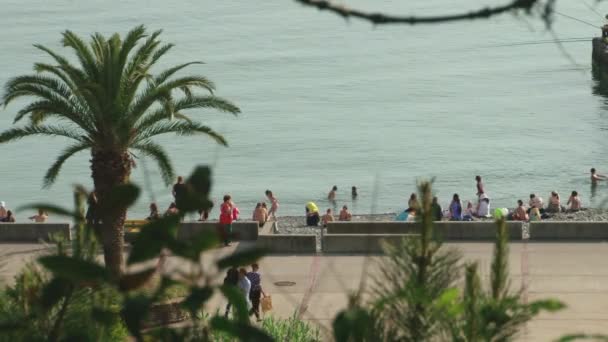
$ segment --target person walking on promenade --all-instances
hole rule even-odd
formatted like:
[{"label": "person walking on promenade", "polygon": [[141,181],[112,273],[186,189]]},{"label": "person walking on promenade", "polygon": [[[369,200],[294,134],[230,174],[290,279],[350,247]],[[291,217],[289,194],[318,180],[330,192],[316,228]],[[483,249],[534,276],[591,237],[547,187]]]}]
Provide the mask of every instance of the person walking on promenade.
[{"label": "person walking on promenade", "polygon": [[461,221],[462,219],[462,204],[459,198],[459,194],[453,194],[453,199],[449,207],[450,215],[451,216],[450,220],[455,221]]},{"label": "person walking on promenade", "polygon": [[183,177],[178,175],[177,180],[177,181],[174,185],[172,191],[175,203],[176,204],[178,208],[182,208],[184,204],[183,201],[185,200],[185,196],[187,191],[187,187],[184,183]]},{"label": "person walking on promenade", "polygon": [[251,284],[251,290],[249,294],[249,298],[251,302],[252,306],[249,312],[250,317],[253,314],[256,318],[258,322],[261,321],[259,309],[260,305],[260,301],[262,294],[265,298],[266,295],[263,290],[261,284],[261,276],[259,273],[259,264],[255,263],[251,265],[252,271],[247,273],[246,275],[249,280]]},{"label": "person walking on promenade", "polygon": [[251,282],[250,281],[247,276],[247,272],[245,268],[240,268],[239,270],[238,283],[238,287],[241,291],[244,297],[247,304],[247,311],[251,310],[252,307],[250,298],[250,294],[252,286]]},{"label": "person walking on promenade", "polygon": [[31,220],[32,220],[37,223],[44,223],[48,219],[48,215],[41,209],[38,209],[38,214],[32,216],[28,218]]},{"label": "person walking on promenade", "polygon": [[265,193],[266,197],[267,197],[271,204],[270,210],[268,212],[268,217],[274,219],[272,220],[276,221],[276,213],[279,207],[279,203],[277,199],[273,194],[271,190],[266,190]]},{"label": "person walking on promenade", "polygon": [[[231,267],[233,268],[228,269],[225,277],[223,283],[223,285],[227,287],[231,286],[236,287],[238,286],[239,278],[239,272],[237,268],[235,267]],[[229,301],[225,309],[225,316],[227,319],[230,312],[231,305]]]},{"label": "person walking on promenade", "polygon": [[231,227],[233,219],[233,206],[230,195],[226,194],[223,198],[223,202],[220,208],[219,224],[220,228],[220,234],[224,241],[224,245],[229,247],[230,243],[230,236],[232,232],[232,227]]}]

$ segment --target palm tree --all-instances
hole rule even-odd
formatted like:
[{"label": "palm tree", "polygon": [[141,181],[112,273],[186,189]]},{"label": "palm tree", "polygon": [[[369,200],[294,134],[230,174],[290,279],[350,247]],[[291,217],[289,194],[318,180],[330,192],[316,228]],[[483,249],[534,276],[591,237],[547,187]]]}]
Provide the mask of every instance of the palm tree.
[{"label": "palm tree", "polygon": [[[203,76],[175,76],[179,71],[198,62],[184,63],[154,74],[152,70],[159,60],[172,48],[173,44],[162,44],[158,37],[162,31],[157,31],[148,36],[143,25],[131,30],[123,40],[118,33],[108,38],[99,33],[92,35],[89,44],[71,31],[64,31],[62,41],[63,45],[72,49],[78,62],[73,64],[68,59],[41,45],[34,45],[52,58],[53,64],[39,63],[34,64],[35,73],[10,79],[6,84],[2,101],[5,106],[17,98],[32,98],[31,102],[17,112],[14,124],[27,117],[30,121],[23,126],[10,129],[0,134],[0,144],[30,136],[60,136],[74,141],[57,158],[44,177],[44,187],[50,186],[56,179],[65,161],[78,152],[89,150],[91,154],[90,166],[95,189],[100,207],[105,207],[112,189],[128,182],[134,163],[132,152],[152,158],[158,163],[164,183],[169,184],[174,176],[170,160],[163,148],[151,140],[155,136],[170,133],[181,135],[203,134],[226,146],[225,138],[210,128],[190,119],[184,111],[192,109],[213,109],[234,114],[241,112],[233,103],[213,95],[214,84]],[[116,276],[121,274],[123,262],[123,230],[126,208],[114,208],[99,213],[100,225],[99,229],[107,269]]]}]

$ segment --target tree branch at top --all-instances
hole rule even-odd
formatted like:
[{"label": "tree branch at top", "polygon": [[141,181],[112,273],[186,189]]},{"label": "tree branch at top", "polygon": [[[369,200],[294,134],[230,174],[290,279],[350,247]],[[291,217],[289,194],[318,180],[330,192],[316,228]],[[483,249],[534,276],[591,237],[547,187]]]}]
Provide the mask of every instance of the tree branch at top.
[{"label": "tree branch at top", "polygon": [[[508,12],[513,11],[523,10],[529,13],[533,7],[541,2],[540,0],[515,0],[501,6],[483,8],[458,14],[437,16],[400,16],[387,14],[376,12],[366,12],[361,10],[349,8],[347,6],[335,4],[331,1],[327,0],[294,0],[306,6],[315,7],[322,11],[328,11],[347,19],[352,17],[361,19],[377,25],[384,24],[407,24],[411,25],[420,24],[431,24],[466,20],[485,19]],[[552,11],[554,0],[548,0],[544,7],[543,19],[548,23],[548,16]]]}]

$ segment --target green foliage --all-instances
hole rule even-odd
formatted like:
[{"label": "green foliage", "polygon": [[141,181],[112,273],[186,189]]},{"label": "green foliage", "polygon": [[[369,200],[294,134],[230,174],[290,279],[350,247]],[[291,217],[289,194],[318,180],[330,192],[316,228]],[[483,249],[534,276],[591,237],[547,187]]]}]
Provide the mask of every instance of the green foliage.
[{"label": "green foliage", "polygon": [[[177,232],[180,216],[168,216],[146,224],[133,242],[129,262],[137,271],[121,275],[118,279],[114,279],[107,270],[97,262],[98,245],[92,228],[87,225],[84,218],[84,201],[88,194],[79,187],[75,192],[75,211],[53,207],[56,213],[62,213],[74,219],[75,236],[69,248],[64,239],[56,239],[55,254],[40,256],[37,261],[44,270],[30,266],[21,273],[15,287],[0,292],[0,330],[6,331],[9,338],[52,341],[66,340],[83,341],[125,340],[128,335],[138,341],[159,338],[170,341],[211,341],[216,333],[229,339],[243,341],[273,341],[272,337],[259,328],[250,324],[245,298],[237,288],[230,286],[219,286],[209,281],[214,278],[213,273],[206,271],[200,261],[202,253],[217,246],[219,240],[215,233],[205,232],[186,241],[177,240]],[[150,332],[142,331],[153,305],[178,294],[184,297],[181,306],[190,313],[192,326],[179,330],[163,327]],[[210,182],[210,169],[198,166],[186,182],[190,198],[198,198],[195,205],[181,207],[196,209],[209,203]],[[190,264],[192,270],[191,274],[181,274],[178,281],[158,272],[156,268],[149,266],[150,262],[160,258],[163,250],[169,250],[175,256]],[[205,309],[206,303],[216,291],[222,293],[233,306],[235,320],[216,315],[204,321],[198,318]],[[253,250],[234,254],[218,261],[215,266],[220,271],[227,267],[254,262],[264,255],[262,251]],[[131,205],[141,193],[135,185],[122,185],[110,191],[121,205]],[[305,329],[294,321],[289,324],[299,333]]]},{"label": "green foliage", "polygon": [[524,324],[532,319],[542,311],[553,312],[564,308],[563,303],[555,300],[542,300],[526,303],[519,292],[510,290],[508,267],[508,235],[504,221],[497,222],[497,233],[492,264],[490,270],[490,281],[485,291],[480,280],[477,263],[464,263],[464,286],[461,290],[457,285],[461,278],[462,256],[458,251],[444,248],[434,235],[431,208],[432,193],[430,182],[421,182],[419,188],[421,203],[421,230],[419,236],[406,239],[396,246],[385,245],[387,258],[378,262],[379,273],[374,282],[371,297],[367,302],[361,304],[360,294],[353,296],[349,307],[337,315],[334,321],[334,337],[337,342],[390,341],[422,341],[447,340],[467,342],[488,341],[508,341],[513,339]]},{"label": "green foliage", "polygon": [[419,237],[409,238],[404,239],[401,244],[395,246],[389,245],[385,246],[387,258],[379,264],[380,277],[375,279],[372,291],[373,313],[382,322],[384,332],[400,340],[415,341],[423,341],[439,334],[442,328],[441,319],[445,311],[446,301],[455,294],[452,290],[460,276],[460,269],[459,262],[462,256],[456,249],[445,249],[440,242],[433,239],[431,202],[432,196],[430,184],[422,182],[419,187],[421,194],[421,220],[422,230]]},{"label": "green foliage", "polygon": [[264,318],[261,325],[263,330],[271,336],[276,341],[307,342],[320,342],[321,340],[319,329],[310,324],[297,318],[295,315],[287,319],[281,319],[270,316]]}]

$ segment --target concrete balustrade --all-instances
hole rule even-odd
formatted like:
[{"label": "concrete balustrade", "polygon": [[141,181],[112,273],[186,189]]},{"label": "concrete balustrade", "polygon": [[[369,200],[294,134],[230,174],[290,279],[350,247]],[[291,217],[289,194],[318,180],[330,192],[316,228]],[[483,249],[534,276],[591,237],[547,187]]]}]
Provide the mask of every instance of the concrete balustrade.
[{"label": "concrete balustrade", "polygon": [[270,234],[266,235],[259,235],[256,243],[256,247],[266,249],[271,254],[315,254],[317,251],[316,235],[304,234]]},{"label": "concrete balustrade", "polygon": [[[204,231],[218,232],[218,222],[182,222],[178,230],[178,240],[188,240]],[[232,223],[232,240],[245,241],[253,241],[257,240],[259,226],[257,222],[253,221],[238,221]]]},{"label": "concrete balustrade", "polygon": [[37,242],[41,240],[48,241],[50,235],[62,233],[66,239],[71,239],[70,226],[68,223],[0,223],[0,242]]},{"label": "concrete balustrade", "polygon": [[[467,240],[490,241],[495,240],[497,225],[492,221],[474,221],[468,222],[448,221],[434,222],[435,235],[444,240]],[[389,234],[416,234],[420,232],[421,228],[420,223],[416,222],[374,222],[330,222],[327,226],[327,234],[360,234],[364,235]],[[506,223],[510,240],[521,240],[523,223],[516,221],[510,221]]]},{"label": "concrete balustrade", "polygon": [[324,253],[373,253],[371,254],[383,253],[382,243],[394,244],[398,244],[405,238],[419,236],[415,234],[341,234],[324,234],[322,244],[322,249]]},{"label": "concrete balustrade", "polygon": [[601,240],[608,239],[608,222],[553,221],[541,221],[539,222],[531,222],[529,227],[530,235],[530,240]]}]

